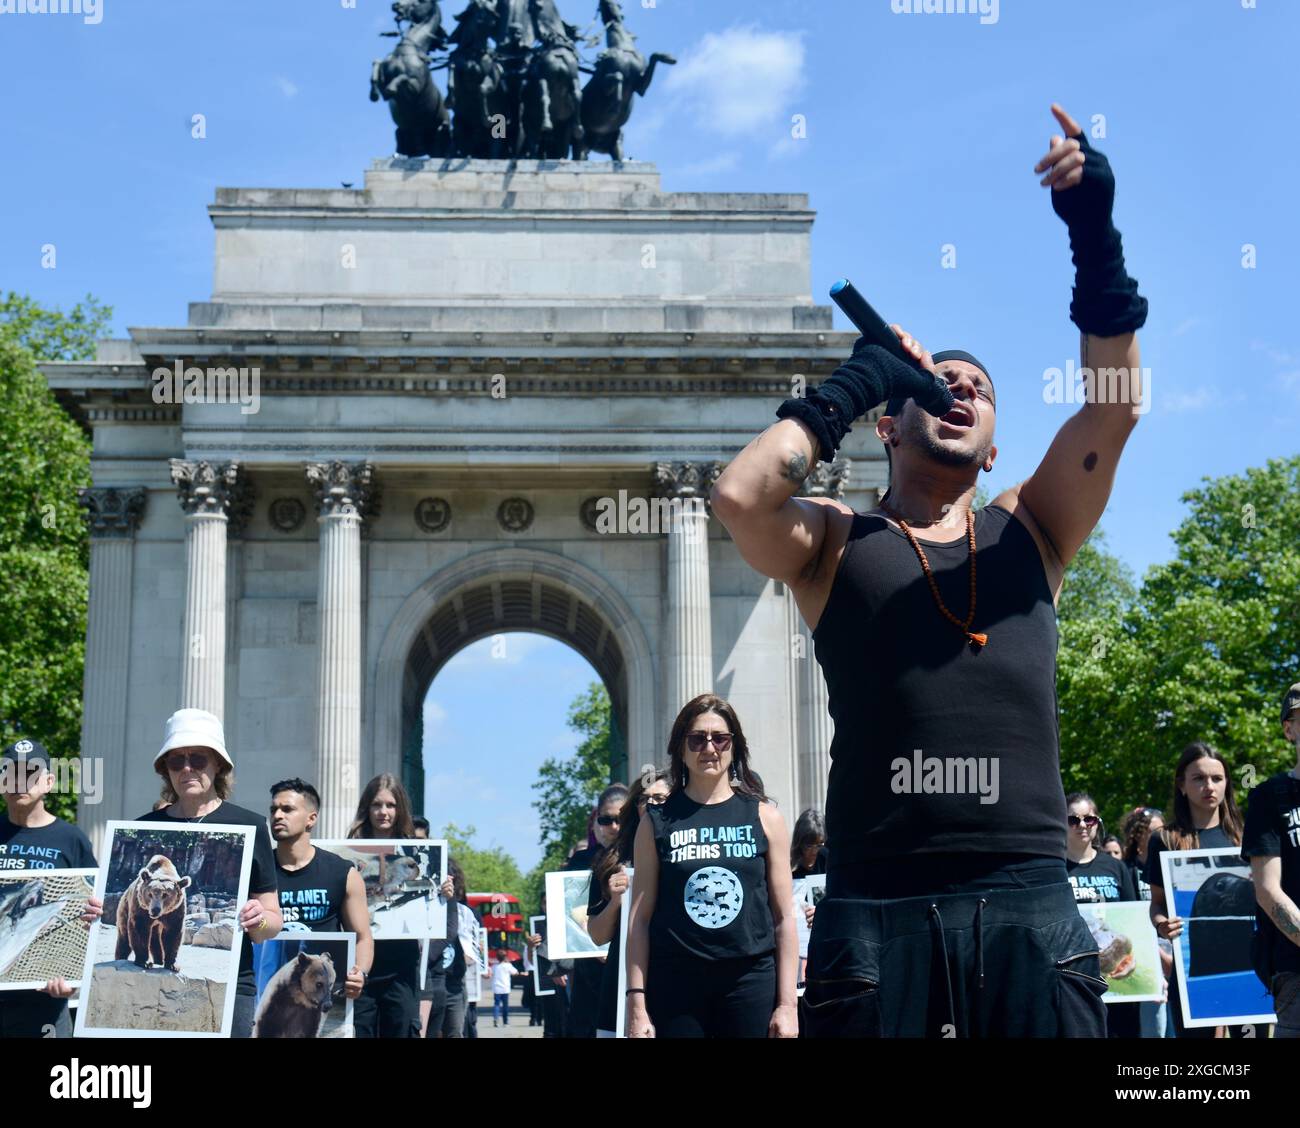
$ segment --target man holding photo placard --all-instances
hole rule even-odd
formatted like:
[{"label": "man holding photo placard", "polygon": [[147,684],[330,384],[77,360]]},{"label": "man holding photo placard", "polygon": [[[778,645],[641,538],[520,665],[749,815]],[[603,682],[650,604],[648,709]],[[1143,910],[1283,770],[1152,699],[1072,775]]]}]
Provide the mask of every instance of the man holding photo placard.
[{"label": "man holding photo placard", "polygon": [[[0,870],[33,869],[97,869],[91,843],[80,829],[46,811],[44,798],[55,784],[48,753],[41,743],[22,738],[0,752],[0,791],[6,803],[6,812],[0,815]],[[71,1037],[71,1026],[66,999],[74,993],[63,980],[52,980],[43,991],[7,991],[0,994],[0,1037],[42,1037],[53,1031],[55,1037]]]},{"label": "man holding photo placard", "polygon": [[1251,791],[1242,844],[1242,854],[1250,859],[1257,906],[1256,971],[1273,996],[1277,1022],[1275,1038],[1300,1038],[1300,681],[1288,688],[1282,703],[1282,731],[1296,751],[1296,766],[1265,781]]}]

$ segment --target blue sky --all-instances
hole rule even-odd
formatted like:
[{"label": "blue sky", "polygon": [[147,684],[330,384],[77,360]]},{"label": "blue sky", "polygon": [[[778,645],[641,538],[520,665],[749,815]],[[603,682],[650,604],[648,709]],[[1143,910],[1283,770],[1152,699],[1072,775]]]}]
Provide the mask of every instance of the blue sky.
[{"label": "blue sky", "polygon": [[[1067,317],[1072,272],[1065,232],[1032,170],[1055,126],[1047,105],[1058,100],[1086,126],[1100,113],[1118,183],[1117,217],[1130,267],[1152,304],[1142,354],[1152,373],[1153,407],[1131,440],[1104,523],[1112,548],[1139,573],[1170,554],[1168,535],[1184,513],[1179,497],[1203,476],[1235,473],[1300,447],[1300,321],[1293,314],[1300,235],[1294,214],[1297,150],[1279,131],[1294,103],[1293,59],[1300,9],[1292,0],[1147,0],[1001,0],[994,23],[970,14],[896,14],[886,0],[658,0],[624,0],[642,51],[676,53],[680,65],[661,73],[628,127],[628,157],[657,162],[669,191],[807,191],[818,214],[813,241],[813,290],[821,302],[833,279],[847,273],[889,319],[900,321],[931,349],[963,347],[982,357],[998,382],[1000,459],[987,483],[992,493],[1030,473],[1071,407],[1043,403],[1043,372],[1077,357],[1077,333]],[[103,0],[103,22],[88,26],[78,16],[0,15],[0,64],[7,110],[0,118],[0,286],[66,306],[90,291],[115,307],[114,336],[130,327],[184,324],[188,302],[210,294],[213,236],[205,209],[218,186],[328,186],[361,181],[371,158],[392,152],[390,119],[367,99],[370,60],[388,49],[377,33],[392,26],[388,2],[330,0]],[[493,786],[464,782],[464,821],[517,850],[535,764],[562,746],[566,705],[594,674],[563,646],[539,640],[510,684],[517,716],[533,720],[489,751],[511,798],[475,799]],[[454,662],[435,685],[432,700],[448,711],[444,732],[467,733],[493,700],[483,678],[453,695]],[[586,28],[596,4],[559,0],[566,18]],[[192,114],[207,116],[207,139],[191,138]],[[41,269],[41,247],[57,246],[57,269]],[[1242,244],[1256,247],[1257,268],[1242,269]],[[943,245],[956,246],[957,269],[942,269]],[[806,138],[791,137],[794,114],[806,120]]]}]

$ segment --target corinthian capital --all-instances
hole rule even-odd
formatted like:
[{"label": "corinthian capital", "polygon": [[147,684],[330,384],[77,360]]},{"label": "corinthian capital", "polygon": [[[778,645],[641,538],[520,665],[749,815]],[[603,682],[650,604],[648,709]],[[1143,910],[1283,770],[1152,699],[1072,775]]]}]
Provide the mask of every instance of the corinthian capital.
[{"label": "corinthian capital", "polygon": [[90,536],[98,538],[130,538],[134,535],[143,516],[147,500],[147,489],[138,487],[125,489],[111,488],[82,488],[78,490],[79,503],[86,511],[83,515],[88,524]]},{"label": "corinthian capital", "polygon": [[322,516],[342,515],[370,518],[378,515],[380,498],[373,463],[348,464],[341,461],[306,464],[307,481],[314,487],[318,514]]},{"label": "corinthian capital", "polygon": [[241,531],[251,513],[253,497],[246,472],[238,462],[217,463],[172,459],[170,463],[172,481],[177,486],[180,505],[187,515],[225,515],[230,523],[230,533],[235,534]]},{"label": "corinthian capital", "polygon": [[707,504],[709,492],[723,470],[722,464],[716,461],[698,462],[657,462],[653,468],[655,487],[661,496],[680,499],[699,498]]}]

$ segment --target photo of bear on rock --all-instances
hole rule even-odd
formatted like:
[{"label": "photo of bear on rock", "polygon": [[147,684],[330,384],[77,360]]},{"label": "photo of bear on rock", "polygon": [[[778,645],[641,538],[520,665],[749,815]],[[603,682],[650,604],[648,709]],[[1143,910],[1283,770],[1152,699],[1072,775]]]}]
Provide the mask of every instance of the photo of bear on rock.
[{"label": "photo of bear on rock", "polygon": [[238,925],[237,908],[247,897],[254,828],[195,825],[181,829],[163,828],[153,822],[109,822],[110,848],[95,891],[104,901],[103,917],[91,928],[83,977],[83,1000],[77,1019],[77,1034],[215,1036],[229,1034],[243,934]]},{"label": "photo of bear on rock", "polygon": [[355,960],[355,933],[299,933],[256,945],[255,956],[258,998],[253,1038],[324,1038],[353,1037],[352,1002],[345,994],[345,971]]},{"label": "photo of bear on rock", "polygon": [[178,971],[176,960],[183,938],[186,913],[186,891],[191,884],[191,877],[179,875],[171,860],[161,855],[154,855],[127,889],[118,903],[116,916],[117,936],[115,959],[120,960],[132,957],[137,966],[146,968],[158,966],[173,972]]}]

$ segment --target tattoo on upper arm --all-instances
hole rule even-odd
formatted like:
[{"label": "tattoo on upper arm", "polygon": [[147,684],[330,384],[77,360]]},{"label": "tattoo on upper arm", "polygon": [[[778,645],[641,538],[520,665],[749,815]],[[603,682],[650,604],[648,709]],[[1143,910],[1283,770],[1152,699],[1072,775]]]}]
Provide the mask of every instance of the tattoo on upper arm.
[{"label": "tattoo on upper arm", "polygon": [[1097,464],[1098,456],[1095,451],[1090,451],[1086,456],[1083,462],[1083,469],[1087,472],[1092,472]]},{"label": "tattoo on upper arm", "polygon": [[782,475],[788,480],[795,483],[802,484],[808,476],[809,470],[808,458],[803,454],[796,451],[789,460]]}]

